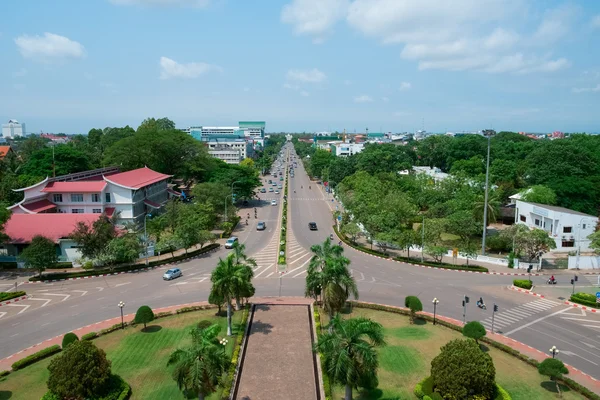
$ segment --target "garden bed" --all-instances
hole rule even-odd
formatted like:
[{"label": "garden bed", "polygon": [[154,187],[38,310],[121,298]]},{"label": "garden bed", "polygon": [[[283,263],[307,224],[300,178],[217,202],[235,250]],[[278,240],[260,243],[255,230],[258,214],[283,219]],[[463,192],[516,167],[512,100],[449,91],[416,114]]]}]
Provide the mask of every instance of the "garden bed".
[{"label": "garden bed", "polygon": [[18,291],[16,292],[0,292],[0,302],[1,302],[27,295],[25,291]]}]

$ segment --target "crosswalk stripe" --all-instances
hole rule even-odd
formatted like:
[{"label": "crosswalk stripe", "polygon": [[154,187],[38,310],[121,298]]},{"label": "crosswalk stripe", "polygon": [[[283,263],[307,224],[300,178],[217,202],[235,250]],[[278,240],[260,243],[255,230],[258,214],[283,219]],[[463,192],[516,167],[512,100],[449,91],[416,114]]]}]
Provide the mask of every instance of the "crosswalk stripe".
[{"label": "crosswalk stripe", "polygon": [[298,276],[303,274],[307,272],[307,270],[304,270],[299,273],[293,276],[292,278],[296,278]]},{"label": "crosswalk stripe", "polygon": [[254,278],[257,278],[269,269],[273,264],[269,264],[271,265],[266,266],[262,271],[254,276]]},{"label": "crosswalk stripe", "polygon": [[511,318],[504,315],[497,315],[496,314],[495,319],[499,319],[502,320],[507,321],[510,323],[515,323],[519,321],[521,319]]},{"label": "crosswalk stripe", "polygon": [[518,315],[522,318],[524,318],[528,317],[532,315],[532,312],[530,311],[526,311],[519,309],[521,308],[515,308],[517,309],[512,309],[510,310],[513,314]]},{"label": "crosswalk stripe", "polygon": [[537,304],[529,303],[522,306],[531,309],[539,310],[540,311],[544,311],[548,309],[548,307],[546,306],[541,305]]}]

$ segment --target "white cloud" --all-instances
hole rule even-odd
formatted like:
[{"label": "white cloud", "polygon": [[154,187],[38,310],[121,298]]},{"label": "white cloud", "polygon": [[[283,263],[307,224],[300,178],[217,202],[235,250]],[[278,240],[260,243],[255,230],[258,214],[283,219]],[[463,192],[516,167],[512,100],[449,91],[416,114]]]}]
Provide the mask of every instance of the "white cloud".
[{"label": "white cloud", "polygon": [[371,96],[367,95],[362,95],[354,97],[354,102],[359,103],[366,103],[373,102],[373,100]]},{"label": "white cloud", "polygon": [[308,92],[303,90],[303,91],[300,92],[301,96],[306,97],[310,96],[309,95],[309,93]]},{"label": "white cloud", "polygon": [[288,80],[295,81],[313,83],[317,83],[322,82],[326,79],[326,75],[318,69],[314,68],[311,70],[289,70],[286,75]]},{"label": "white cloud", "polygon": [[557,8],[547,10],[544,14],[543,18],[532,38],[533,42],[537,44],[546,45],[556,42],[567,34],[570,30],[574,18],[578,12],[578,7],[571,5],[565,5]]},{"label": "white cloud", "polygon": [[596,29],[600,29],[600,15],[597,15],[592,18],[591,23],[592,28]]},{"label": "white cloud", "polygon": [[596,92],[600,92],[600,84],[598,84],[594,87],[578,88],[573,88],[572,91],[573,93],[577,93]]},{"label": "white cloud", "polygon": [[411,83],[407,82],[401,82],[399,89],[400,91],[404,91],[408,90],[412,87]]},{"label": "white cloud", "polygon": [[19,50],[23,57],[32,59],[38,61],[46,62],[54,60],[73,58],[81,58],[85,56],[85,50],[83,45],[66,37],[46,32],[43,36],[35,35],[36,36],[23,35],[16,38],[15,42]]},{"label": "white cloud", "polygon": [[108,0],[112,3],[116,5],[132,5],[155,6],[167,6],[190,7],[197,7],[199,8],[207,6],[210,2],[210,0]]},{"label": "white cloud", "polygon": [[161,57],[159,63],[161,72],[160,79],[182,78],[189,79],[195,78],[212,71],[222,71],[221,67],[203,62],[194,62],[183,64],[181,64],[167,57]]},{"label": "white cloud", "polygon": [[384,97],[381,98],[382,101],[387,103],[388,101],[389,103],[389,98],[384,96]]},{"label": "white cloud", "polygon": [[333,25],[338,21],[344,17],[350,0],[293,0],[292,3],[284,5],[281,15],[281,21],[287,24],[293,25],[294,33],[298,35],[306,35],[313,36],[315,43],[322,43],[326,34],[330,32]]},{"label": "white cloud", "polygon": [[27,70],[23,68],[20,69],[20,70],[13,73],[13,76],[16,77],[22,77],[27,75]]}]

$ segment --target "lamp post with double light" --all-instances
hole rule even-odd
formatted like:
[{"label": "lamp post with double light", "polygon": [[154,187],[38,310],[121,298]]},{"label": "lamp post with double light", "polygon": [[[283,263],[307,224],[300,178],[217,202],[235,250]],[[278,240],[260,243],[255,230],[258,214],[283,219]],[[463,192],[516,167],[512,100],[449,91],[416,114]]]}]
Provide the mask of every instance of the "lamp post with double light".
[{"label": "lamp post with double light", "polygon": [[220,341],[220,343],[223,347],[223,355],[225,358],[225,352],[226,346],[228,342],[229,341],[225,338],[222,338]]},{"label": "lamp post with double light", "polygon": [[434,326],[436,323],[436,311],[437,305],[439,302],[440,301],[436,298],[435,297],[432,301],[434,307],[434,311],[433,324]]},{"label": "lamp post with double light", "polygon": [[552,346],[549,350],[549,351],[552,355],[553,360],[554,359],[556,355],[557,353],[558,355],[559,351],[556,347],[557,346]]},{"label": "lamp post with double light", "polygon": [[124,320],[123,309],[125,305],[126,304],[122,301],[121,300],[118,304],[119,309],[120,307],[121,319],[122,325],[122,329],[124,329]]}]

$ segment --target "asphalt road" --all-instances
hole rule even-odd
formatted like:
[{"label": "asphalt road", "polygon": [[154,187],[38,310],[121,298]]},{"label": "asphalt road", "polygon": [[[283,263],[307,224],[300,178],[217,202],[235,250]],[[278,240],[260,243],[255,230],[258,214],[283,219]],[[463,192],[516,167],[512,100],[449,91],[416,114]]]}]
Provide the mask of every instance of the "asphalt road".
[{"label": "asphalt road", "polygon": [[[564,305],[558,297],[551,294],[545,299],[507,290],[514,277],[429,269],[382,259],[345,247],[345,254],[351,261],[351,269],[359,288],[361,300],[403,306],[406,295],[418,295],[423,302],[425,311],[433,312],[432,300],[435,296],[439,301],[437,313],[463,321],[462,297],[468,295],[471,301],[466,310],[466,321],[479,320],[490,330],[492,322],[492,306],[495,302],[500,307],[494,318],[494,330],[547,353],[553,345],[561,350],[559,357],[566,362],[595,377],[600,379],[600,315]],[[133,313],[141,305],[146,304],[154,308],[207,300],[210,287],[210,274],[220,257],[224,257],[229,251],[222,249],[179,265],[184,277],[168,282],[160,279],[167,266],[150,271],[99,278],[43,284],[21,285],[34,297],[14,307],[0,307],[0,359],[22,349],[77,328],[119,315],[118,302],[124,300],[126,313]],[[332,231],[334,203],[315,183],[310,181],[299,162],[294,178],[290,178],[289,197],[288,265],[284,273],[278,273],[277,260],[281,206],[280,197],[272,193],[261,194],[261,203],[258,207],[258,219],[253,219],[253,203],[248,210],[251,216],[248,227],[243,222],[235,234],[246,247],[248,253],[257,259],[254,282],[257,296],[302,296],[311,245],[322,242]],[[474,303],[480,296],[484,298],[488,310],[478,309]],[[258,232],[255,225],[259,221],[267,222],[267,230]],[[535,285],[544,286],[546,277],[532,277]],[[307,222],[317,222],[319,230],[310,232]],[[266,201],[277,197],[278,205],[273,207]]]}]

